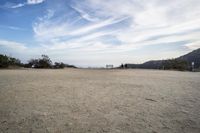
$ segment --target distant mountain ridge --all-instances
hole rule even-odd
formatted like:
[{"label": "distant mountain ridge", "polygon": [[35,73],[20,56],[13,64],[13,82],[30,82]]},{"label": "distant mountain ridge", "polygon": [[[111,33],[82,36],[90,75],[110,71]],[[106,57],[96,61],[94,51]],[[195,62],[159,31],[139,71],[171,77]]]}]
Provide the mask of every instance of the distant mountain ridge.
[{"label": "distant mountain ridge", "polygon": [[178,57],[178,59],[181,59],[187,61],[190,65],[193,61],[194,62],[194,66],[195,68],[199,68],[200,66],[200,48],[198,49],[197,49],[185,55]]},{"label": "distant mountain ridge", "polygon": [[124,64],[122,67],[122,65],[119,67],[128,68],[136,68],[153,69],[178,69],[182,70],[191,69],[191,63],[194,62],[194,68],[196,69],[200,69],[200,48],[198,49],[193,51],[185,55],[181,56],[177,58],[164,60],[154,60],[148,61],[142,64]]}]

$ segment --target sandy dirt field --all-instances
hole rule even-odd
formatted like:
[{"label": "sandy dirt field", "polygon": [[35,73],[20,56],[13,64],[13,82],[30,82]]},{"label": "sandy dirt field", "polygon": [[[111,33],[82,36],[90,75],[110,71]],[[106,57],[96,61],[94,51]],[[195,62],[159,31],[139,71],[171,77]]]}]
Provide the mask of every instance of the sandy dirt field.
[{"label": "sandy dirt field", "polygon": [[0,70],[0,133],[7,133],[200,133],[200,73],[168,71],[142,70],[100,70],[78,69],[50,70],[33,70]]}]

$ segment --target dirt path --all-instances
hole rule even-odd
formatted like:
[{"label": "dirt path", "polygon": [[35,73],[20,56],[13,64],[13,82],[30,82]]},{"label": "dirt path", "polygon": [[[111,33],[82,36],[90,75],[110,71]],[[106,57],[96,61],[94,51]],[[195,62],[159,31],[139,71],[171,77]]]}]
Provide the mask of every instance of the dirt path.
[{"label": "dirt path", "polygon": [[100,70],[78,69],[65,69],[63,70],[0,70],[0,132],[4,133],[41,133],[89,133],[139,133],[200,133],[200,73],[181,72],[169,71],[137,70]]}]

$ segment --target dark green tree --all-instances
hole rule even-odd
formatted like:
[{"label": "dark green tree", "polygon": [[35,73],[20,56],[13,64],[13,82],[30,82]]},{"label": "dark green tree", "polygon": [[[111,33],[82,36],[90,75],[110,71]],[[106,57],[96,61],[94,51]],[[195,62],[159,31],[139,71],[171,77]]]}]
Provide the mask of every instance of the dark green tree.
[{"label": "dark green tree", "polygon": [[171,59],[167,60],[163,61],[162,67],[163,65],[164,69],[170,70],[168,69],[171,69],[183,71],[188,69],[188,64],[185,60],[177,59]]},{"label": "dark green tree", "polygon": [[36,59],[32,59],[28,61],[28,64],[26,64],[26,67],[43,68],[51,68],[52,66],[52,62],[50,58],[46,55],[42,55],[41,57],[43,58]]},{"label": "dark green tree", "polygon": [[61,62],[62,63],[55,62],[54,64],[54,68],[59,69],[60,68],[64,68],[65,66],[65,64]]},{"label": "dark green tree", "polygon": [[5,55],[0,55],[0,68],[5,68],[9,66],[9,58]]},{"label": "dark green tree", "polygon": [[0,68],[6,68],[10,66],[23,66],[20,60],[15,58],[4,55],[1,55],[0,53]]}]

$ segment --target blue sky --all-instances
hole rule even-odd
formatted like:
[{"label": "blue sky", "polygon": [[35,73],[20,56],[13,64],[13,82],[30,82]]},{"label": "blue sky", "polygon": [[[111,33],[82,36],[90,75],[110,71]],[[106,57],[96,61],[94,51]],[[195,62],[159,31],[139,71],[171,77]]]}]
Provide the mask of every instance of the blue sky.
[{"label": "blue sky", "polygon": [[0,0],[0,53],[10,55],[19,58],[24,62],[32,58],[38,57],[42,54],[48,54],[53,61],[62,61],[67,63],[85,67],[90,66],[104,66],[108,64],[118,65],[122,63],[141,63],[148,60],[157,59],[164,59],[176,57],[191,51],[200,47],[200,0],[141,0]]}]

